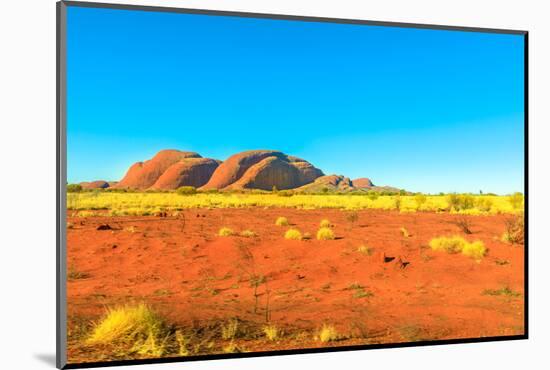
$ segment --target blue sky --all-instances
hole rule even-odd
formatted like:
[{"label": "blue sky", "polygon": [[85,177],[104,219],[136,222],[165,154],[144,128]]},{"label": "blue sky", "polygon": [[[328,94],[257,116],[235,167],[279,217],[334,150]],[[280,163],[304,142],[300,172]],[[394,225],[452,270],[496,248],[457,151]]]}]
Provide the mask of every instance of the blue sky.
[{"label": "blue sky", "polygon": [[369,177],[376,185],[390,185],[413,191],[434,192],[485,192],[508,193],[523,190],[524,151],[523,36],[374,26],[355,25],[72,7],[68,8],[67,56],[68,148],[68,182],[96,180],[119,180],[132,163],[150,158],[160,149],[194,150],[204,156],[223,160],[239,151],[255,149],[276,149],[308,160],[328,174],[342,174],[352,178]]}]

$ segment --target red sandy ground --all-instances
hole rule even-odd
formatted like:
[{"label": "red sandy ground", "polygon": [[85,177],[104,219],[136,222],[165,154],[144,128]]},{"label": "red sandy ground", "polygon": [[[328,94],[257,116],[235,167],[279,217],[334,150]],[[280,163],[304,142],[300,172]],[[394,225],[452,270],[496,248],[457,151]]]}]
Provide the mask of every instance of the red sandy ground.
[{"label": "red sandy ground", "polygon": [[[258,351],[328,346],[313,340],[313,333],[324,323],[333,324],[346,339],[327,345],[346,345],[511,335],[523,334],[524,312],[523,298],[524,256],[523,246],[513,246],[500,241],[506,216],[469,216],[473,235],[464,235],[453,222],[458,216],[429,213],[401,214],[393,211],[371,210],[359,211],[357,222],[348,221],[349,212],[334,210],[256,209],[202,209],[184,211],[185,222],[180,218],[138,217],[114,217],[68,218],[74,226],[68,230],[68,266],[89,276],[68,282],[69,339],[76,319],[97,320],[111,306],[133,302],[146,302],[171,323],[183,327],[200,322],[223,322],[233,318],[262,325],[266,322],[266,304],[269,297],[270,321],[285,330],[287,338],[276,342],[257,340],[241,344],[247,351]],[[469,240],[482,240],[490,251],[480,263],[463,255],[432,251],[427,245],[432,237],[457,234]],[[292,226],[312,235],[313,239],[303,241],[285,240],[283,236],[288,227],[275,226],[274,221],[279,216],[287,217]],[[318,241],[315,236],[320,220],[327,218],[331,221],[338,240]],[[82,350],[74,340],[69,340],[69,361],[90,361],[99,359]],[[238,232],[248,229],[258,233],[256,238],[217,236],[220,227],[229,227]],[[255,297],[250,282],[250,274],[265,275],[267,283],[258,287],[258,307],[254,313]],[[520,294],[516,297],[483,294],[486,289],[498,290],[505,287]],[[375,252],[369,256],[356,251],[361,244],[366,244]],[[367,296],[357,298],[353,283],[363,286]],[[96,226],[106,222],[116,230],[97,231]],[[399,230],[404,226],[411,236],[405,238]],[[384,262],[384,255],[397,258],[390,262]],[[404,268],[398,263],[399,259],[410,263]],[[105,353],[100,359],[110,359]]]}]

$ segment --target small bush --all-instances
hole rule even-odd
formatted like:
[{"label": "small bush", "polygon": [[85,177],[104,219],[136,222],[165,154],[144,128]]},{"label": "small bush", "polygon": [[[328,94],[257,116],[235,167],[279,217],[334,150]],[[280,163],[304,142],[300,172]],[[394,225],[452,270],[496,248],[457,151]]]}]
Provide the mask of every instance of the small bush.
[{"label": "small bush", "polygon": [[369,191],[367,197],[368,195],[368,197],[371,201],[375,201],[379,197],[379,193],[375,191]]},{"label": "small bush", "polygon": [[487,198],[478,198],[475,203],[475,206],[479,211],[484,212],[490,212],[492,208],[493,204],[493,202],[491,199]]},{"label": "small bush", "polygon": [[522,214],[515,217],[507,219],[505,222],[505,232],[502,237],[502,241],[513,244],[524,244],[524,218],[523,214]]},{"label": "small bush", "polygon": [[276,220],[275,224],[278,226],[288,226],[289,224],[288,219],[285,217],[278,217]]},{"label": "small bush", "polygon": [[523,207],[524,199],[523,194],[518,192],[515,193],[508,197],[508,199],[514,210],[517,210],[522,208]]},{"label": "small bush", "polygon": [[466,194],[458,194],[454,193],[447,196],[447,201],[449,205],[449,208],[459,211],[474,208],[475,199],[472,195]]},{"label": "small bush", "polygon": [[464,217],[458,217],[453,223],[459,227],[465,234],[472,234],[471,227],[471,225],[468,219],[469,218],[462,216]]},{"label": "small bush", "polygon": [[327,219],[323,219],[320,223],[320,227],[322,228],[326,228],[331,227],[331,224],[329,220]]},{"label": "small bush", "polygon": [[476,260],[481,260],[485,255],[487,250],[486,249],[483,242],[481,241],[473,241],[475,242],[465,244],[462,250],[462,254],[466,256],[470,257]]},{"label": "small bush", "polygon": [[326,343],[332,341],[334,341],[338,339],[338,333],[334,326],[325,324],[324,323],[322,327],[319,331],[317,337],[321,342]]},{"label": "small bush", "polygon": [[224,227],[220,229],[218,235],[221,236],[225,237],[226,236],[231,236],[235,235],[235,232],[231,229],[227,227]]},{"label": "small bush", "polygon": [[250,230],[244,230],[239,234],[240,236],[249,238],[250,237],[256,237],[257,235],[256,233]]},{"label": "small bush", "polygon": [[183,186],[178,188],[177,187],[176,193],[180,195],[192,195],[197,193],[197,191],[195,187],[191,186]]},{"label": "small bush", "polygon": [[87,340],[87,344],[96,344],[124,346],[126,352],[136,352],[143,355],[161,356],[164,352],[164,341],[168,336],[169,331],[161,320],[149,307],[144,304],[134,306],[125,306],[109,309],[101,321],[95,325],[91,335]]},{"label": "small bush", "polygon": [[322,227],[318,230],[317,235],[317,239],[320,240],[334,240],[335,238],[334,232],[333,232],[331,228],[327,227]]},{"label": "small bush", "polygon": [[67,192],[70,193],[77,193],[82,191],[83,190],[81,185],[79,184],[68,184],[67,187]]},{"label": "small bush", "polygon": [[286,231],[285,236],[284,234],[285,239],[294,240],[302,240],[302,235],[300,231],[296,229],[290,229]]},{"label": "small bush", "polygon": [[274,341],[278,339],[280,334],[279,329],[275,326],[273,325],[263,326],[263,331],[267,339],[271,341]]},{"label": "small bush", "polygon": [[422,194],[423,193],[419,193],[415,195],[415,198],[414,198],[417,205],[417,208],[419,208],[424,204],[426,203],[427,199],[426,195]]},{"label": "small bush", "polygon": [[369,255],[369,257],[372,253],[372,249],[368,246],[364,244],[362,244],[357,248],[357,252],[362,253],[360,254]]},{"label": "small bush", "polygon": [[466,256],[470,257],[476,260],[482,259],[485,255],[487,251],[482,241],[475,241],[471,243],[462,238],[458,236],[453,236],[451,237],[441,237],[432,239],[429,244],[432,250],[439,251],[444,251],[452,254],[457,253],[461,253]]}]

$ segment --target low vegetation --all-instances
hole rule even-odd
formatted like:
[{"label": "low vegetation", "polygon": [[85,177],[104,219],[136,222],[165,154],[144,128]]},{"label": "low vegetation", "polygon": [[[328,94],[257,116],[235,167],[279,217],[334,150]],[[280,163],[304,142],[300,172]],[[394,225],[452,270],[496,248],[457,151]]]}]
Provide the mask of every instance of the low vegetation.
[{"label": "low vegetation", "polygon": [[[389,210],[396,209],[407,212],[426,211],[473,215],[486,214],[517,214],[522,211],[523,197],[518,196],[468,195],[452,194],[447,196],[443,195],[426,195],[425,201],[418,202],[418,195],[378,195],[374,198],[367,193],[358,195],[340,194],[313,195],[307,194],[295,194],[283,197],[270,193],[258,194],[254,193],[206,192],[198,191],[194,194],[189,194],[187,190],[185,196],[180,196],[176,191],[168,192],[123,192],[102,190],[98,192],[79,191],[67,193],[67,207],[71,210],[104,210],[115,211],[117,216],[132,215],[150,215],[161,206],[167,211],[176,211],[193,208],[232,208],[255,207],[278,207],[302,209],[318,209],[327,208],[347,210],[378,209]],[[280,226],[288,226],[281,220]]]},{"label": "low vegetation", "polygon": [[257,235],[258,234],[253,231],[249,230],[244,230],[238,234],[240,235],[240,236],[249,238],[252,237],[256,237]]},{"label": "low vegetation", "polygon": [[320,227],[323,228],[327,228],[331,227],[331,224],[329,220],[327,219],[323,219],[320,223]]},{"label": "low vegetation", "polygon": [[506,286],[499,289],[487,289],[483,291],[482,295],[498,296],[517,297],[521,296],[521,293],[514,291],[507,286]]},{"label": "low vegetation", "polygon": [[333,240],[336,238],[332,229],[328,227],[322,227],[317,231],[317,235],[316,236],[318,240]]},{"label": "low vegetation", "polygon": [[231,236],[235,235],[235,233],[231,228],[225,227],[223,227],[219,230],[218,235],[224,237]]},{"label": "low vegetation", "polygon": [[452,236],[450,237],[440,237],[432,239],[429,243],[432,250],[437,251],[444,251],[451,254],[460,253],[464,255],[472,258],[478,260],[482,259],[485,255],[487,251],[482,241],[475,241],[471,243],[459,236]]},{"label": "low vegetation", "polygon": [[195,187],[191,186],[181,186],[183,187],[179,187],[176,191],[177,194],[182,195],[192,195],[197,193],[197,191]]},{"label": "low vegetation", "polygon": [[358,252],[365,255],[369,256],[372,254],[372,250],[368,245],[362,244],[357,248],[357,252]]},{"label": "low vegetation", "polygon": [[280,330],[274,325],[268,325],[263,327],[263,331],[266,337],[269,341],[275,341],[279,339],[280,334]]},{"label": "low vegetation", "polygon": [[501,238],[501,240],[507,243],[514,244],[519,244],[523,245],[524,243],[525,234],[524,217],[522,213],[514,217],[508,218],[505,222],[505,231]]},{"label": "low vegetation", "polygon": [[325,343],[338,340],[339,336],[337,331],[335,327],[331,325],[327,324],[323,324],[323,326],[319,330],[316,339],[324,343]]},{"label": "low vegetation", "polygon": [[144,304],[140,304],[135,306],[123,306],[109,309],[104,317],[95,325],[91,334],[87,340],[87,344],[94,344],[111,345],[117,347],[119,352],[132,353],[136,353],[141,355],[162,356],[165,351],[165,343],[170,331],[157,314]]},{"label": "low vegetation", "polygon": [[289,224],[288,219],[285,217],[278,217],[275,222],[276,225],[279,226],[288,226]]},{"label": "low vegetation", "polygon": [[294,240],[302,240],[302,235],[300,231],[296,229],[290,229],[286,231],[285,236],[284,234],[285,239]]}]

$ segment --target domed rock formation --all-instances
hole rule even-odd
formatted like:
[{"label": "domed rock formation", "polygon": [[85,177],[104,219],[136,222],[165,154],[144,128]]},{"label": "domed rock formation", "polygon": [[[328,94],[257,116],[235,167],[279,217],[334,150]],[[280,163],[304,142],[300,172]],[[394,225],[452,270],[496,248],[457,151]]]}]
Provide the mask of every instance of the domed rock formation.
[{"label": "domed rock formation", "polygon": [[229,158],[218,167],[207,184],[201,189],[256,189],[271,190],[275,187],[280,190],[287,189],[292,189],[307,184],[323,174],[322,171],[314,167],[309,163],[301,159],[294,157],[290,157],[279,151],[263,150],[257,150],[239,153],[234,155]]},{"label": "domed rock formation", "polygon": [[341,175],[329,175],[316,178],[314,182],[301,187],[297,189],[298,191],[309,192],[343,192],[350,191],[354,190],[353,184],[349,178]]},{"label": "domed rock formation", "polygon": [[216,160],[205,158],[184,158],[170,166],[156,181],[151,188],[154,189],[162,189],[167,190],[172,189],[176,189],[181,186],[187,186],[200,187],[207,183],[220,162]]},{"label": "domed rock formation", "polygon": [[150,188],[169,167],[183,159],[188,158],[201,158],[200,154],[193,152],[185,152],[177,150],[162,150],[155,155],[152,159],[144,162],[138,162],[131,166],[124,178],[117,184],[113,187],[122,188],[145,189]]},{"label": "domed rock formation", "polygon": [[368,188],[366,189],[373,187],[374,185],[369,178],[359,178],[352,181],[353,186],[357,188]]},{"label": "domed rock formation", "polygon": [[96,180],[98,181],[86,182],[81,182],[80,184],[82,187],[82,189],[104,189],[109,187],[110,185],[107,181],[101,180]]}]

